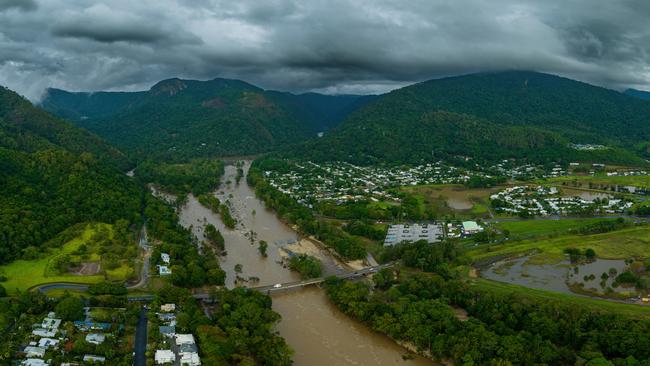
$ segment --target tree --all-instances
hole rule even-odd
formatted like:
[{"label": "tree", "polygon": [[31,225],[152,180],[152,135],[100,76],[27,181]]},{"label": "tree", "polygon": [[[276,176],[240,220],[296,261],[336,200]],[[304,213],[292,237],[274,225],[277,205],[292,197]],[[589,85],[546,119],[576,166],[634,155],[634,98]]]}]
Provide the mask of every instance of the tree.
[{"label": "tree", "polygon": [[585,257],[589,260],[593,260],[596,256],[596,251],[591,248],[587,248],[585,251]]},{"label": "tree", "polygon": [[2,297],[6,297],[7,295],[6,288],[5,290],[4,286],[0,285],[0,298]]},{"label": "tree", "polygon": [[393,271],[389,268],[384,268],[379,271],[373,275],[373,280],[376,287],[380,289],[385,290],[391,287],[394,281],[394,276]]},{"label": "tree", "polygon": [[76,320],[83,318],[84,314],[84,302],[80,299],[71,295],[67,294],[64,298],[59,301],[55,308],[56,315],[63,319],[71,321]]},{"label": "tree", "polygon": [[260,240],[259,244],[258,249],[260,253],[263,257],[267,257],[267,250],[268,244],[266,241],[262,240]]}]

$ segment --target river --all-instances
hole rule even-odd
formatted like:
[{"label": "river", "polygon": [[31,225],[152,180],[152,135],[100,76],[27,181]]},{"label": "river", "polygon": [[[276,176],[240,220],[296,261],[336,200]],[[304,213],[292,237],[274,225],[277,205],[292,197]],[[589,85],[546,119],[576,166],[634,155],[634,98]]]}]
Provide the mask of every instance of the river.
[{"label": "river", "polygon": [[[186,227],[192,227],[193,233],[203,240],[203,226],[208,222],[216,226],[224,236],[227,255],[222,258],[221,265],[227,274],[226,286],[233,287],[238,276],[242,285],[258,286],[298,280],[298,276],[282,266],[280,262],[284,247],[297,251],[305,251],[320,258],[325,275],[347,270],[345,265],[307,239],[302,238],[292,229],[279,220],[271,210],[267,210],[242,177],[240,184],[235,183],[236,167],[227,165],[221,187],[215,194],[222,202],[229,201],[232,214],[239,222],[234,230],[226,229],[218,216],[199,204],[195,197],[189,196],[188,201],[180,211],[180,221]],[[323,290],[314,287],[272,294],[274,308],[283,318],[276,328],[294,351],[295,365],[329,366],[334,365],[436,365],[432,361],[419,357],[406,361],[401,357],[409,353],[387,337],[372,331],[364,325],[342,314],[328,299]],[[263,258],[258,251],[258,240],[268,241],[267,258]],[[252,230],[256,236],[255,244],[251,244],[250,234]],[[237,264],[242,264],[240,274],[234,270]],[[248,160],[244,166],[244,172],[248,172],[250,165]],[[244,282],[251,277],[258,277],[259,281]]]}]

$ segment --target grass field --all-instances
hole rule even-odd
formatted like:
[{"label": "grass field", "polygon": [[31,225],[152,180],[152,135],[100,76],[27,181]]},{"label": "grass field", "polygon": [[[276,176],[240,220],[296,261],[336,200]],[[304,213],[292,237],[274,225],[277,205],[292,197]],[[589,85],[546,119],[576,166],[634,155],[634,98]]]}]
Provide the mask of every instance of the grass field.
[{"label": "grass field", "polygon": [[[2,283],[8,293],[12,294],[18,291],[24,291],[37,285],[55,282],[70,282],[91,284],[104,280],[104,276],[100,275],[90,275],[86,276],[70,274],[56,275],[50,266],[53,260],[59,256],[75,252],[81,244],[87,243],[96,231],[96,225],[88,225],[82,234],[66,243],[60,248],[53,249],[42,258],[31,260],[18,260],[6,265],[0,267],[0,273],[7,277],[7,281]],[[125,270],[120,267],[116,269],[115,277],[121,275],[120,271],[127,272],[128,268]],[[90,259],[94,257],[98,259],[99,256],[91,254]]]},{"label": "grass field", "polygon": [[628,316],[639,319],[650,319],[650,306],[620,303],[616,302],[549,291],[535,289],[499,282],[483,279],[471,279],[472,285],[492,292],[503,293],[515,293],[536,298],[542,298],[564,302],[574,305],[580,305],[593,310],[612,312]]},{"label": "grass field", "polygon": [[650,258],[650,226],[645,225],[602,234],[584,235],[573,234],[557,237],[505,242],[501,244],[489,245],[483,245],[469,251],[470,257],[476,261],[499,256],[507,256],[528,253],[535,251],[541,253],[536,256],[537,262],[550,263],[557,262],[564,258],[563,249],[572,247],[582,249],[591,248],[595,250],[599,258],[608,259],[625,259],[634,257],[640,259]]},{"label": "grass field", "polygon": [[575,181],[581,184],[588,185],[590,182],[594,184],[621,185],[628,186],[632,186],[644,188],[650,188],[650,176],[616,176],[597,175],[593,176],[565,176],[547,179],[543,182],[550,183],[562,183],[566,182],[570,184]]},{"label": "grass field", "polygon": [[491,225],[500,230],[508,230],[511,237],[530,237],[555,234],[565,233],[571,230],[578,229],[587,225],[602,221],[614,220],[616,219],[588,218],[579,218],[577,219],[547,220],[533,220],[515,221],[494,223]]},{"label": "grass field", "polygon": [[436,212],[441,215],[448,214],[454,214],[463,217],[486,217],[490,214],[488,209],[489,201],[489,196],[493,193],[499,190],[499,188],[485,188],[473,189],[465,187],[461,185],[445,184],[439,185],[425,185],[402,187],[403,190],[412,194],[421,199],[422,204],[427,204],[433,206]]}]

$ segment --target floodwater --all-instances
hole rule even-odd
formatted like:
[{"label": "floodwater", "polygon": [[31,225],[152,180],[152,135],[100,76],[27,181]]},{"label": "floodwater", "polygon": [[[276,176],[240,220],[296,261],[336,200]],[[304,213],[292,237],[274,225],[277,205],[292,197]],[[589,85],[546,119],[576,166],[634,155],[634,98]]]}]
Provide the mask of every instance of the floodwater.
[{"label": "floodwater", "polygon": [[[609,272],[613,267],[620,275],[625,269],[625,262],[621,260],[612,260],[598,259],[593,262],[576,265],[571,264],[567,259],[554,264],[535,264],[527,263],[530,257],[523,257],[496,262],[481,272],[481,277],[497,281],[510,283],[532,288],[555,291],[570,294],[576,294],[570,290],[569,284],[584,284],[584,289],[602,293],[611,285],[615,276],[611,276],[605,282],[605,288],[600,285],[602,273]],[[585,276],[589,277],[592,273],[595,278],[585,280]],[[617,288],[612,290],[620,292],[625,289]],[[577,266],[578,270],[574,271]]]},{"label": "floodwater", "polygon": [[605,198],[610,199],[613,197],[610,194],[598,192],[589,191],[573,189],[563,188],[562,191],[563,195],[569,197],[579,197],[586,201],[592,202],[596,199],[601,199]]},{"label": "floodwater", "polygon": [[[243,178],[239,184],[235,184],[236,168],[229,164],[225,169],[224,183],[215,195],[223,202],[229,201],[232,215],[239,221],[234,230],[225,228],[218,215],[199,204],[195,197],[189,196],[187,204],[180,211],[180,221],[186,227],[191,227],[200,240],[204,238],[203,228],[208,222],[216,226],[224,236],[227,255],[222,258],[221,265],[227,274],[226,286],[234,287],[236,278],[241,278],[239,284],[252,287],[299,280],[297,275],[279,264],[284,247],[296,248],[297,243],[305,244],[306,251],[322,260],[324,275],[346,271],[346,266],[335,259],[325,250],[319,249],[309,242],[301,239],[297,233],[278,219],[272,211],[266,209]],[[419,357],[405,361],[401,357],[409,353],[387,337],[372,331],[362,324],[341,313],[328,299],[321,288],[312,287],[273,294],[273,307],[283,318],[276,328],[295,352],[294,359],[296,365],[328,366],[333,365],[436,365],[432,361]],[[263,258],[258,251],[258,240],[265,240],[268,244],[268,258]],[[241,274],[234,271],[237,264],[242,264]],[[259,281],[244,282],[251,277],[258,277]],[[251,230],[255,236],[254,245],[250,241]],[[243,170],[248,171],[251,162],[246,162]]]}]

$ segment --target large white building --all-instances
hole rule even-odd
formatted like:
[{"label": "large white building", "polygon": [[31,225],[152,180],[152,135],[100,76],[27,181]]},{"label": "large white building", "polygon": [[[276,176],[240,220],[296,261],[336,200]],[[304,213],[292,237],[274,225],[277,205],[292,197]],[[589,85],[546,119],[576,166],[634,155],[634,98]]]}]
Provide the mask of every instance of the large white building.
[{"label": "large white building", "polygon": [[390,225],[385,239],[384,244],[390,246],[398,244],[402,242],[414,242],[424,240],[428,243],[433,243],[440,242],[444,236],[443,226],[438,223],[427,223],[423,224],[402,224]]}]

